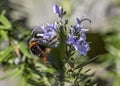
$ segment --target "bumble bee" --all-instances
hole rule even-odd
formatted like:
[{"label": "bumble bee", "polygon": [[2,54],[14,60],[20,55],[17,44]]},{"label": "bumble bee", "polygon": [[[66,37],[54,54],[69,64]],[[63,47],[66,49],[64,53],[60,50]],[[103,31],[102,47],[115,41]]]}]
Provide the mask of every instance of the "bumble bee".
[{"label": "bumble bee", "polygon": [[48,55],[49,55],[51,51],[51,47],[49,46],[48,47],[48,43],[49,45],[53,46],[54,45],[55,47],[57,43],[58,45],[57,37],[56,36],[47,42],[47,45],[45,42],[44,44],[43,37],[44,33],[40,31],[39,31],[36,29],[32,31],[31,35],[33,36],[30,41],[29,43],[29,47],[31,51],[32,54],[37,56],[41,58],[43,62],[44,61],[48,61]]},{"label": "bumble bee", "polygon": [[47,61],[48,59],[48,55],[46,54],[49,54],[51,49],[50,48],[46,48],[46,47],[42,42],[41,40],[43,39],[43,34],[38,32],[39,33],[34,33],[34,31],[32,31],[31,35],[33,36],[30,41],[29,43],[29,47],[33,55],[35,55],[39,57],[44,61]]}]

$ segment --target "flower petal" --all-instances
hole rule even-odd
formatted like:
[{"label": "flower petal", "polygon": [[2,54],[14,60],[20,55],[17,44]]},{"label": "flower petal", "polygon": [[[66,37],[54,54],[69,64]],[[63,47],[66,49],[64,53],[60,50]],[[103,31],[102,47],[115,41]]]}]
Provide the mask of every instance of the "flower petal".
[{"label": "flower petal", "polygon": [[58,5],[54,5],[53,7],[53,11],[55,14],[59,14],[60,13],[60,9]]}]

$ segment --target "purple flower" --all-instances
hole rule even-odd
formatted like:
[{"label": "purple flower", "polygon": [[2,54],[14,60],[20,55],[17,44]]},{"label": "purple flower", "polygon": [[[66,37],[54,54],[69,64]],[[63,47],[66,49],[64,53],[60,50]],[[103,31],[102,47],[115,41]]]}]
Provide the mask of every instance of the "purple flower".
[{"label": "purple flower", "polygon": [[49,44],[50,42],[50,41],[56,37],[57,37],[57,34],[54,24],[47,24],[49,25],[45,28],[46,30],[44,33],[43,39],[48,41]]},{"label": "purple flower", "polygon": [[79,44],[77,43],[73,45],[75,49],[79,51],[82,55],[86,56],[88,51],[90,50],[89,43],[85,42],[87,41],[82,41],[81,44]]},{"label": "purple flower", "polygon": [[80,36],[81,41],[82,40],[86,40],[86,36],[85,32],[82,32]]},{"label": "purple flower", "polygon": [[73,45],[79,42],[78,39],[78,37],[76,36],[74,36],[70,34],[69,37],[68,42],[67,40],[67,44],[71,44],[70,45],[72,44]]},{"label": "purple flower", "polygon": [[58,15],[59,18],[63,20],[61,21],[65,21],[66,22],[65,18],[64,20],[63,17],[66,13],[67,12],[63,10],[63,8],[57,5],[54,5],[53,8],[53,12]]},{"label": "purple flower", "polygon": [[[77,36],[69,35],[69,40],[68,38],[67,44],[71,45],[76,49],[74,50],[78,50],[82,55],[86,56],[88,51],[90,50],[89,43],[87,43],[85,39],[86,39],[84,36],[86,35],[82,35],[79,39]],[[82,37],[82,36],[83,36],[84,37]]]},{"label": "purple flower", "polygon": [[81,19],[81,20],[77,18],[77,24],[75,26],[71,26],[70,31],[71,32],[68,38],[67,44],[71,45],[75,48],[74,49],[79,51],[82,55],[86,56],[88,51],[90,50],[89,44],[86,40],[86,36],[85,32],[89,30],[88,29],[84,29],[84,27],[80,24],[85,20],[89,20],[87,21],[92,22],[88,19]]},{"label": "purple flower", "polygon": [[48,32],[44,33],[43,40],[46,41],[49,46],[53,47],[57,47],[59,43],[58,36],[57,37],[58,33],[54,25],[52,23],[51,25],[49,24],[46,29],[48,30],[46,31]]},{"label": "purple flower", "polygon": [[60,14],[61,10],[60,12],[60,7],[58,5],[54,5],[53,8],[53,12],[56,14]]}]

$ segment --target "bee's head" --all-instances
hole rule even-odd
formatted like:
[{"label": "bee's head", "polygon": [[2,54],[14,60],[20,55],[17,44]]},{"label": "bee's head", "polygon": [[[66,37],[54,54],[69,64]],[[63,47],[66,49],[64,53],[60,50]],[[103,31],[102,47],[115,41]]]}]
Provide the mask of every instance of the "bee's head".
[{"label": "bee's head", "polygon": [[37,27],[33,29],[31,33],[32,37],[37,38],[43,38],[43,31],[40,30],[40,27]]},{"label": "bee's head", "polygon": [[40,30],[40,27],[36,27],[32,30],[31,34],[31,38],[29,42],[30,45],[32,42],[36,42],[40,44],[44,44],[42,42],[43,36],[43,34],[44,36],[43,31]]},{"label": "bee's head", "polygon": [[47,41],[43,39],[44,34],[38,30],[36,29],[35,29],[31,32],[31,36],[32,36],[30,41],[29,44],[31,44],[33,42],[37,42],[39,45],[44,46],[48,46],[48,45]]}]

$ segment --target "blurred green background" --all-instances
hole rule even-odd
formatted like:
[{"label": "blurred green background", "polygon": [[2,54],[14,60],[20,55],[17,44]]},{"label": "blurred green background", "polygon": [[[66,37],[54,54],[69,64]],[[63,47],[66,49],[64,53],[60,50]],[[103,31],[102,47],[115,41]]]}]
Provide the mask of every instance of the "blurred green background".
[{"label": "blurred green background", "polygon": [[[82,17],[86,17],[90,19],[91,19],[92,23],[91,24],[85,23],[86,28],[90,28],[89,34],[88,32],[87,35],[87,39],[90,43],[91,50],[89,51],[88,55],[89,56],[84,59],[88,60],[96,56],[99,56],[99,59],[91,63],[83,68],[85,69],[92,68],[89,72],[90,74],[94,73],[93,79],[93,83],[97,81],[97,86],[120,86],[120,33],[120,0],[43,0],[45,1],[39,0],[0,0],[0,78],[4,76],[6,76],[5,77],[1,79],[0,84],[0,86],[18,86],[18,83],[20,83],[21,77],[16,77],[23,72],[18,70],[23,68],[24,70],[23,65],[29,66],[25,64],[22,64],[22,62],[25,62],[27,57],[27,59],[32,57],[29,50],[28,45],[30,37],[30,33],[33,28],[33,27],[48,23],[48,22],[51,23],[57,19],[57,18],[53,13],[52,9],[54,4],[58,4],[62,6],[67,12],[67,16],[70,21],[70,24],[75,22],[75,18],[77,17],[81,18]],[[21,63],[20,67],[14,68],[17,69],[13,71],[14,67],[16,67],[19,62],[21,62]],[[47,71],[51,71],[53,72],[55,70],[48,70],[43,68],[43,70]],[[11,75],[13,75],[12,74],[16,76],[14,79]],[[20,86],[21,86],[26,83],[22,82]],[[2,80],[3,79],[7,77],[9,77],[8,79]],[[10,70],[6,71],[5,71],[8,67],[9,69]],[[12,72],[9,73],[9,71],[12,71]],[[8,74],[7,76],[4,75]]]}]

